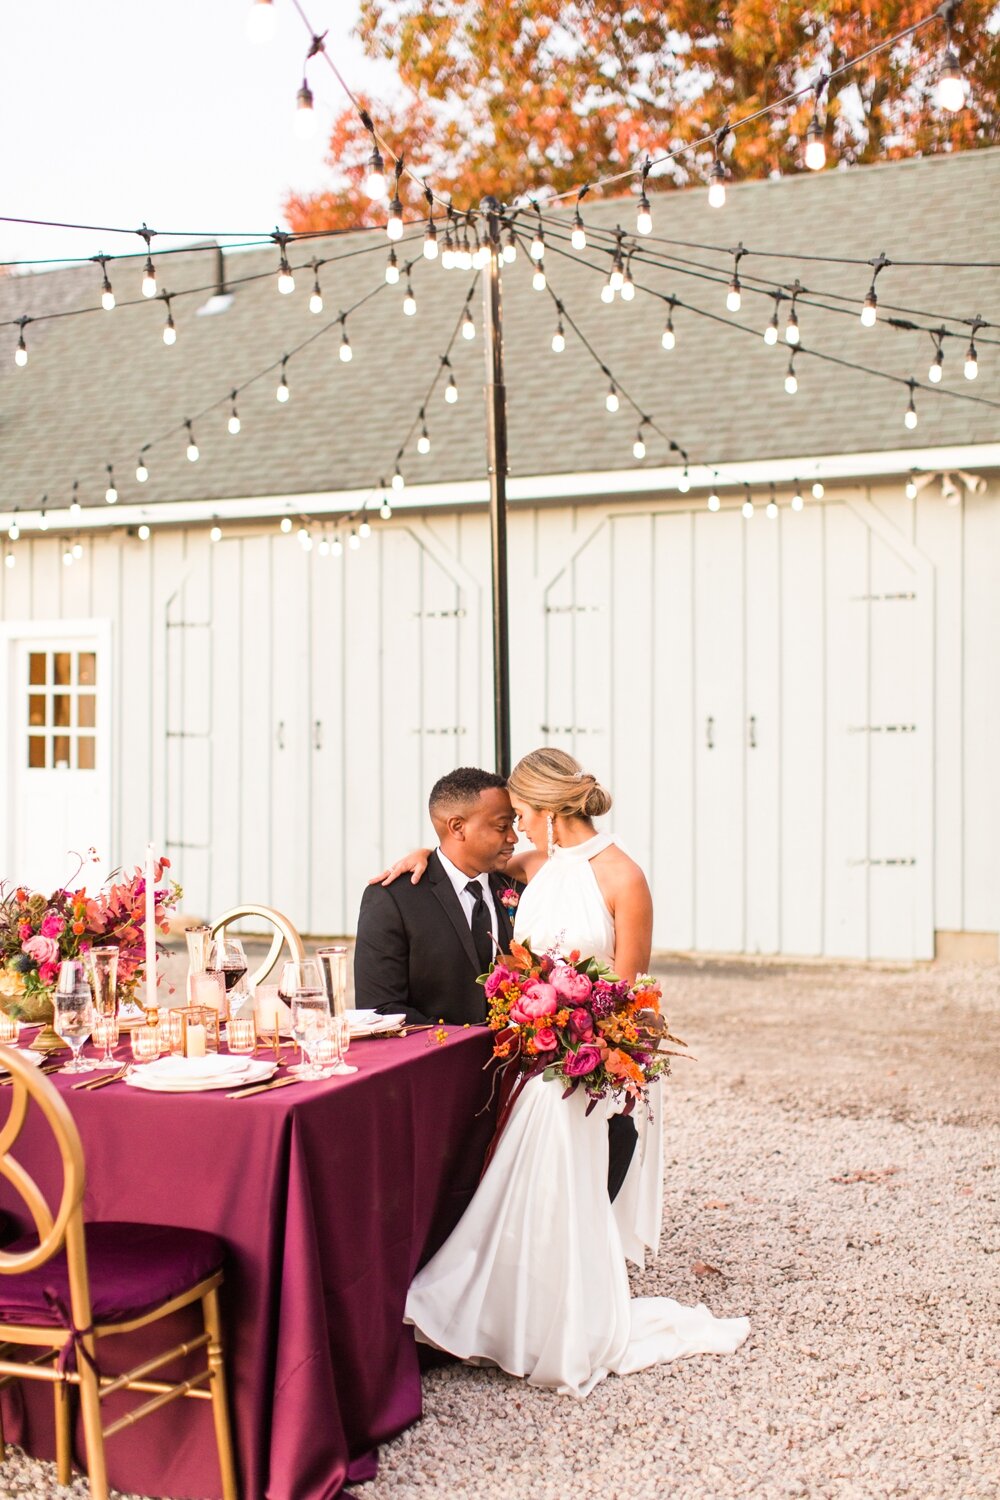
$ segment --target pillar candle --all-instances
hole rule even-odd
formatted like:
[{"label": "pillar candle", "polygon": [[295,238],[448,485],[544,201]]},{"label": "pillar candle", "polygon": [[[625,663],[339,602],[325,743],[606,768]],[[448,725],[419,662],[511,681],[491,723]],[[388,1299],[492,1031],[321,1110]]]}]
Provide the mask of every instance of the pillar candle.
[{"label": "pillar candle", "polygon": [[145,937],[146,959],[145,969],[146,985],[146,1008],[151,1011],[157,1007],[156,992],[156,932],[155,909],[154,843],[148,843],[146,847],[145,878]]}]

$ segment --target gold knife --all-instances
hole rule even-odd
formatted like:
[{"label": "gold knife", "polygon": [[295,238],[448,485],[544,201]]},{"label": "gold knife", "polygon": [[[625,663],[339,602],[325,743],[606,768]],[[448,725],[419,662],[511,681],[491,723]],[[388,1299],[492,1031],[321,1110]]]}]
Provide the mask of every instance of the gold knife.
[{"label": "gold knife", "polygon": [[254,1094],[280,1088],[298,1083],[303,1081],[296,1077],[287,1077],[255,1085],[233,1092],[227,1093],[226,1097],[232,1099],[244,1098]]}]

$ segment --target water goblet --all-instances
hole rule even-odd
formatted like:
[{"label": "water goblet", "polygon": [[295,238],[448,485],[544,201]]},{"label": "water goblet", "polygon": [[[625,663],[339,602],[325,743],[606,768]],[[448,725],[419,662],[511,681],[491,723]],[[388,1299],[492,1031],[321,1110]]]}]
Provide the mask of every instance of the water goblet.
[{"label": "water goblet", "polygon": [[300,991],[317,991],[322,995],[324,991],[320,966],[315,960],[291,960],[284,963],[278,988],[278,997],[291,1009],[294,997]]},{"label": "water goblet", "polygon": [[81,1049],[91,1033],[95,1019],[93,1001],[89,984],[85,980],[70,990],[57,990],[54,997],[54,1029],[61,1039],[67,1043],[72,1053],[71,1061],[62,1068],[60,1072],[77,1074],[92,1071],[95,1064],[80,1057]]},{"label": "water goblet", "polygon": [[349,1064],[346,1059],[351,1039],[349,1014],[343,1013],[334,1017],[333,1035],[336,1051],[336,1063],[331,1072],[337,1076],[343,1076],[355,1073],[359,1070],[356,1065]]},{"label": "water goblet", "polygon": [[315,1079],[324,1075],[312,1060],[311,1051],[319,1028],[329,1015],[328,1002],[322,987],[312,989],[298,989],[292,996],[292,1031],[303,1052],[303,1062],[288,1070],[294,1075],[303,1079]]}]

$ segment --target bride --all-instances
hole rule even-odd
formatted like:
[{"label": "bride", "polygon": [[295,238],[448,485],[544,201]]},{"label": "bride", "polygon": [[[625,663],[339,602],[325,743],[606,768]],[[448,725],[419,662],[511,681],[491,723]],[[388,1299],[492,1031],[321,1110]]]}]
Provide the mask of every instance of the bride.
[{"label": "bride", "polygon": [[[451,1236],[412,1281],[405,1308],[417,1338],[471,1362],[496,1365],[527,1382],[583,1398],[609,1373],[626,1374],[689,1354],[733,1352],[750,1332],[747,1318],[715,1319],[705,1306],[686,1307],[666,1297],[630,1299],[626,1259],[643,1268],[646,1249],[656,1255],[660,1233],[663,1162],[660,1086],[652,1085],[650,1107],[634,1112],[639,1139],[621,1189],[612,1203],[608,1190],[608,1118],[623,1106],[612,1096],[587,1115],[587,1091],[578,1088],[566,1099],[559,1084],[534,1075],[521,1089],[476,1193]],[[630,982],[649,966],[653,906],[643,873],[607,833],[596,833],[591,819],[609,811],[612,797],[564,751],[545,747],[522,758],[507,783],[521,831],[535,848],[507,866],[508,874],[527,883],[516,910],[514,936],[535,951],[592,954]],[[419,855],[405,866],[419,869]]]}]

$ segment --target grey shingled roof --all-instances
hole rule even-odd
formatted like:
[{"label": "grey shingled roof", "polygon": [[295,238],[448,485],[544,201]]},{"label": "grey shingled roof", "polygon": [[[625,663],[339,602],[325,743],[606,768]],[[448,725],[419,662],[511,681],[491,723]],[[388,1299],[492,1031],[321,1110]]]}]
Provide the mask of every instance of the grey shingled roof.
[{"label": "grey shingled roof", "polygon": [[[151,303],[27,326],[30,363],[22,371],[11,362],[18,329],[3,328],[0,343],[0,507],[66,504],[72,479],[79,476],[84,502],[103,504],[106,462],[114,461],[122,501],[205,499],[361,488],[388,474],[462,305],[471,275],[423,262],[418,237],[411,246],[418,313],[402,316],[403,284],[383,289],[348,321],[355,358],[348,366],[338,360],[339,329],[333,328],[288,365],[292,400],[282,408],[274,401],[275,374],[240,396],[241,435],[227,434],[225,405],[195,427],[203,461],[189,464],[181,432],[151,449],[146,487],[132,478],[139,447],[239,384],[384,280],[385,236],[375,232],[319,242],[317,254],[375,247],[321,273],[327,308],[318,319],[307,310],[311,273],[300,270],[294,295],[278,296],[273,275],[237,288],[231,309],[216,316],[196,316],[208,292],[174,303],[179,340],[171,350],[162,345],[163,305]],[[640,293],[631,304],[602,305],[599,274],[562,258],[551,245],[546,262],[550,285],[628,391],[700,463],[996,441],[1000,410],[918,391],[919,427],[905,430],[906,389],[799,357],[800,394],[791,399],[782,388],[789,350],[679,310],[675,352],[662,351],[663,306]],[[703,190],[667,193],[654,199],[655,233],[677,240],[832,254],[973,261],[999,258],[1000,150],[988,150],[730,187],[726,208],[710,210]],[[549,349],[556,314],[549,296],[531,290],[528,258],[523,253],[504,275],[511,470],[514,475],[636,468],[631,449],[636,420],[626,406],[613,418],[603,411],[607,382],[567,328],[567,350],[557,358]],[[852,317],[801,307],[802,344],[924,382],[934,345],[926,333],[861,328],[856,312],[870,279],[866,268],[750,258],[740,268],[746,288],[755,275],[846,294]],[[448,481],[484,476],[483,341],[458,340],[452,357],[462,399],[449,408],[438,386],[428,408],[433,452],[420,458],[412,447],[403,466],[409,480]],[[880,301],[935,314],[1000,320],[1000,277],[995,270],[890,269],[879,278]],[[96,266],[0,278],[0,319],[99,303]],[[963,344],[947,341],[944,387],[1000,401],[1000,332],[986,332],[981,342],[980,378],[973,384],[962,377]],[[723,284],[637,266],[636,279],[727,318]],[[160,284],[172,292],[212,284],[215,257],[185,253],[159,260]],[[587,201],[585,218],[594,225],[634,227],[634,200]],[[227,255],[230,279],[274,270],[275,250]],[[772,303],[747,291],[737,321],[762,330]],[[731,259],[707,251],[675,248],[671,253],[729,276]],[[138,293],[139,263],[111,268],[119,301]],[[647,467],[672,461],[655,435],[648,441]],[[304,264],[310,251],[292,246],[293,264]]]}]

